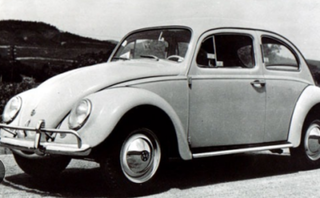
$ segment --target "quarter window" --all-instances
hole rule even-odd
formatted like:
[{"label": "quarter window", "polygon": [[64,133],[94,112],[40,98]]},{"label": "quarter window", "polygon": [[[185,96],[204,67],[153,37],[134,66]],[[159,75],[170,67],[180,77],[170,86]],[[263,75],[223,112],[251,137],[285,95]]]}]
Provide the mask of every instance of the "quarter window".
[{"label": "quarter window", "polygon": [[277,40],[267,37],[263,37],[262,40],[263,60],[267,69],[284,70],[298,70],[299,66],[297,59],[292,49],[291,49],[284,44]]},{"label": "quarter window", "polygon": [[235,35],[220,34],[214,35],[206,38],[202,43],[198,53],[196,61],[199,67],[210,68],[253,68],[255,64],[253,48],[253,42],[251,37],[246,35]]}]

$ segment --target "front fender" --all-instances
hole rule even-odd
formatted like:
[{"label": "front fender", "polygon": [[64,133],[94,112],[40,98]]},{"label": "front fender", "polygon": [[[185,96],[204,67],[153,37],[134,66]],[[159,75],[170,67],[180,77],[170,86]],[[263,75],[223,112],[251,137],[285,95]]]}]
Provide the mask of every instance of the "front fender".
[{"label": "front fender", "polygon": [[312,108],[316,105],[320,103],[320,88],[315,86],[308,86],[303,92],[298,100],[298,101],[295,107],[291,121],[288,140],[291,144],[292,143],[293,147],[298,147],[300,143],[302,131],[305,119]]},{"label": "front fender", "polygon": [[187,139],[185,130],[178,116],[175,111],[170,105],[170,104],[158,95],[152,92],[143,89],[122,87],[124,88],[117,88],[109,89],[90,95],[87,97],[92,103],[92,112],[84,127],[78,131],[80,135],[85,141],[87,143],[93,147],[96,146],[105,140],[113,130],[122,117],[130,110],[137,106],[146,105],[151,105],[162,109],[170,118],[174,126],[177,137],[179,153],[183,159],[190,159],[192,158]]}]

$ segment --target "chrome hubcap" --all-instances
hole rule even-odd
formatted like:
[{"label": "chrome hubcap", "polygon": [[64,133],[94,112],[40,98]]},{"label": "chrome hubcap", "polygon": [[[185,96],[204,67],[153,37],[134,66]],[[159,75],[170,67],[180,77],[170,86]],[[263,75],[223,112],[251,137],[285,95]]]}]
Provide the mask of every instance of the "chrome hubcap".
[{"label": "chrome hubcap", "polygon": [[320,127],[318,124],[314,123],[315,124],[310,125],[306,133],[305,143],[305,147],[306,153],[309,158],[314,161],[319,159],[320,157]]},{"label": "chrome hubcap", "polygon": [[124,143],[121,150],[120,157],[120,161],[122,170],[125,176],[131,181],[135,183],[142,183],[147,181],[151,179],[156,172],[159,166],[160,162],[161,154],[159,142],[156,137],[151,131],[147,130],[145,131],[149,133],[147,135],[140,133],[136,133],[128,137]]}]

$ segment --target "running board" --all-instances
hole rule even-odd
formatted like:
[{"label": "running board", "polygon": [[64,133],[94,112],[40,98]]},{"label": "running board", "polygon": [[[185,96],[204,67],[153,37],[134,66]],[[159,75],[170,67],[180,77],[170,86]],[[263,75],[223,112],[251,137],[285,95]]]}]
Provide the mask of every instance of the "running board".
[{"label": "running board", "polygon": [[286,144],[277,145],[267,146],[257,147],[245,148],[228,150],[218,151],[209,152],[192,154],[193,158],[200,158],[216,156],[232,154],[235,154],[249,152],[253,152],[266,150],[283,149],[292,147],[294,146],[290,143],[288,143]]}]

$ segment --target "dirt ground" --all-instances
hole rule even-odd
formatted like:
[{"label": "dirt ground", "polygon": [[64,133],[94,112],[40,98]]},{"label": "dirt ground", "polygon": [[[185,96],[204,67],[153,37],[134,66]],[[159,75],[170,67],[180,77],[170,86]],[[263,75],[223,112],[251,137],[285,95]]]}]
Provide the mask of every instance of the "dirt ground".
[{"label": "dirt ground", "polygon": [[10,150],[6,148],[0,147],[0,155],[3,154],[11,154],[11,151]]},{"label": "dirt ground", "polygon": [[[302,171],[293,167],[292,161],[289,155],[285,153],[281,155],[265,153],[245,155],[217,157],[209,159],[185,162],[179,161],[172,161],[161,176],[160,180],[156,182],[153,187],[132,196],[139,197],[188,197],[192,198],[197,197],[217,197],[221,198],[238,197],[246,197],[250,198],[263,197],[288,197],[292,198],[309,197],[319,197],[320,193],[320,169]],[[105,191],[106,187],[103,183],[99,169],[99,165],[93,162],[88,162],[77,160],[73,160],[57,181],[51,181],[40,183],[22,172],[15,163],[12,155],[0,155],[0,160],[5,164],[6,170],[6,176],[4,180],[0,185],[0,197],[110,197],[117,197],[117,192]]]}]

